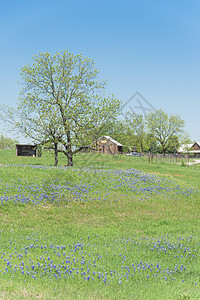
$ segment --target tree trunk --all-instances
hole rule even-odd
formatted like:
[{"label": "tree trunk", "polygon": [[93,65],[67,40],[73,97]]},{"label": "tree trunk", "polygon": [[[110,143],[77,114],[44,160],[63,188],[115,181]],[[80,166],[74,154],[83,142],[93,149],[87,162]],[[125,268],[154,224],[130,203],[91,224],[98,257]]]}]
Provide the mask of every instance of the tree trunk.
[{"label": "tree trunk", "polygon": [[73,156],[71,151],[67,153],[68,162],[68,166],[73,166]]},{"label": "tree trunk", "polygon": [[68,162],[68,166],[73,166],[73,156],[71,148],[71,141],[70,130],[67,130],[66,135],[67,133],[67,145],[65,147],[67,151],[66,156],[67,154]]},{"label": "tree trunk", "polygon": [[143,148],[143,141],[140,141],[141,150],[142,154],[144,149]]},{"label": "tree trunk", "polygon": [[166,147],[164,143],[161,143],[162,150],[163,156],[164,157],[165,157],[166,151]]},{"label": "tree trunk", "polygon": [[163,155],[165,158],[166,154],[166,149],[163,149]]},{"label": "tree trunk", "polygon": [[56,143],[54,143],[54,149],[55,161],[54,166],[57,166],[58,162],[58,144]]}]

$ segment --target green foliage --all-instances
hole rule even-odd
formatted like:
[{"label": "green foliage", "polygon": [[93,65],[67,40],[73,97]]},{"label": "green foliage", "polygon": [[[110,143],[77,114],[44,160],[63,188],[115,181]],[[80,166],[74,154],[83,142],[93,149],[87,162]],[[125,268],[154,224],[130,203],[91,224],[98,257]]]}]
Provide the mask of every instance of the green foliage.
[{"label": "green foliage", "polygon": [[127,112],[123,121],[116,121],[110,124],[108,124],[108,128],[105,128],[105,133],[113,137],[117,140],[124,145],[124,151],[135,149],[139,152],[163,153],[177,153],[178,148],[180,144],[187,139],[187,134],[182,131],[184,123],[178,116],[169,116],[163,111],[160,110],[156,112],[152,112],[145,118],[141,115],[129,112]]},{"label": "green foliage", "polygon": [[172,136],[168,141],[168,144],[166,149],[166,153],[177,153],[178,151],[179,146],[180,146],[178,137],[176,135]]},{"label": "green foliage", "polygon": [[186,167],[186,164],[184,160],[181,161],[181,166],[184,167]]},{"label": "green foliage", "polygon": [[165,155],[167,148],[170,148],[177,138],[183,134],[184,121],[178,116],[173,115],[169,115],[160,109],[155,112],[150,112],[147,117],[147,121],[146,119],[147,124],[148,132],[153,135],[156,141],[161,148],[162,153]]},{"label": "green foliage", "polygon": [[125,122],[129,139],[132,137],[130,136],[134,137],[134,144],[140,153],[145,151],[145,139],[146,135],[145,128],[145,123],[143,115],[141,115],[133,113],[128,112],[125,116]]},{"label": "green foliage", "polygon": [[2,134],[0,136],[0,149],[14,149],[16,148],[16,144],[20,143],[18,141],[18,140],[7,137]]},{"label": "green foliage", "polygon": [[148,133],[146,137],[147,145],[147,149],[150,153],[155,154],[155,153],[159,153],[159,149],[157,141],[153,134],[149,133]]}]

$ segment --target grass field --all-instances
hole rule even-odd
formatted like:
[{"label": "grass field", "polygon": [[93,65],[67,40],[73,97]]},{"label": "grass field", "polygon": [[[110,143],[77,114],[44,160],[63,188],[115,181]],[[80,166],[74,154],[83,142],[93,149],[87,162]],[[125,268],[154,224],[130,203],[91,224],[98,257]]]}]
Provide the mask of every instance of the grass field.
[{"label": "grass field", "polygon": [[155,161],[148,163],[148,158],[83,154],[75,155],[73,168],[66,167],[66,157],[59,156],[59,167],[53,167],[54,157],[46,151],[41,158],[23,157],[16,157],[14,151],[2,151],[0,153],[0,205],[0,299],[194,299],[200,299],[200,265],[199,261],[200,247],[200,199],[199,195],[200,185],[200,171],[197,166],[190,168],[167,161]]}]

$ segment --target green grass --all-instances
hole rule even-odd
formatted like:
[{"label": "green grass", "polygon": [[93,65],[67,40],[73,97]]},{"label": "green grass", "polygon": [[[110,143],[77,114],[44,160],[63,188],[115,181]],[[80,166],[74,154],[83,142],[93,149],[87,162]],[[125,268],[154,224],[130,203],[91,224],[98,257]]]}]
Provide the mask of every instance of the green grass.
[{"label": "green grass", "polygon": [[[200,289],[200,266],[199,262],[200,244],[200,221],[199,184],[200,169],[184,167],[168,161],[154,161],[149,163],[147,158],[123,156],[81,154],[75,155],[73,168],[62,167],[66,164],[66,158],[60,155],[58,168],[53,168],[54,157],[45,151],[42,158],[16,157],[14,151],[0,151],[0,178],[1,182],[0,191],[0,244],[0,298],[11,299],[173,299],[199,299]],[[64,274],[68,267],[74,275]],[[126,172],[135,169],[143,172]],[[27,199],[22,204],[22,199]]]}]

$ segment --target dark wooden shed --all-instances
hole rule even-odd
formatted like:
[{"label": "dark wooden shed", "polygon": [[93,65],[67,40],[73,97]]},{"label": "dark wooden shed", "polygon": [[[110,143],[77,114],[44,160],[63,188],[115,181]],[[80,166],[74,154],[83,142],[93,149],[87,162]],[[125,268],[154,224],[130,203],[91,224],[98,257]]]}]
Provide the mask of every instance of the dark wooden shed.
[{"label": "dark wooden shed", "polygon": [[30,156],[34,157],[33,156],[37,157],[41,156],[38,152],[38,146],[36,145],[21,144],[17,144],[19,145],[16,145],[16,156]]},{"label": "dark wooden shed", "polygon": [[93,143],[92,144],[90,149],[92,149],[89,151],[94,152],[108,154],[113,154],[122,153],[122,147],[124,146],[109,136],[103,136],[98,139],[98,140]]}]

